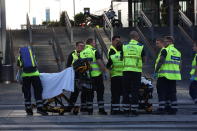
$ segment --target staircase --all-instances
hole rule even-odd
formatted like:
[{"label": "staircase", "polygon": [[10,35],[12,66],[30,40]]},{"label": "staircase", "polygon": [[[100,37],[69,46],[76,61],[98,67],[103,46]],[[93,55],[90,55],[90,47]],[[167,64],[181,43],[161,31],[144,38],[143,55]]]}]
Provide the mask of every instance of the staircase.
[{"label": "staircase", "polygon": [[52,40],[52,33],[51,29],[34,29],[36,30],[32,30],[32,45],[34,49],[38,63],[38,68],[41,73],[46,72],[44,73],[48,73],[57,72],[58,70],[56,60],[54,56],[53,49],[52,50],[52,45],[49,45],[49,41]]}]

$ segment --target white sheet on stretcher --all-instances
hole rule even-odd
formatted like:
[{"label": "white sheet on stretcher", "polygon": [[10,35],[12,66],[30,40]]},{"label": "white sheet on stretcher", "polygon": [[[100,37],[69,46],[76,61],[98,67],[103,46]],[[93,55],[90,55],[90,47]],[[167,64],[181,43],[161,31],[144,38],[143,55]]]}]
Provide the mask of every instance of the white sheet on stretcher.
[{"label": "white sheet on stretcher", "polygon": [[42,95],[43,99],[49,99],[54,97],[60,95],[63,91],[64,90],[72,92],[74,92],[74,71],[72,67],[70,67],[58,73],[42,73],[41,72],[40,77],[42,84],[43,88],[43,92]]}]

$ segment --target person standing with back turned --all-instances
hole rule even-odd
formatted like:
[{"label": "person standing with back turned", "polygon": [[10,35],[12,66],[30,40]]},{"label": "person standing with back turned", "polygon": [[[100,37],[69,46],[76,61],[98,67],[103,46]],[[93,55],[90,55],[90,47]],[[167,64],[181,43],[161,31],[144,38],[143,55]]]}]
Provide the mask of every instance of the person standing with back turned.
[{"label": "person standing with back turned", "polygon": [[17,65],[20,69],[22,72],[21,76],[23,81],[22,86],[22,90],[24,94],[25,102],[25,110],[28,116],[29,115],[33,115],[32,107],[31,102],[31,85],[33,85],[34,90],[34,94],[36,102],[37,112],[38,113],[42,115],[48,115],[48,113],[44,110],[43,109],[42,90],[43,92],[41,81],[39,76],[40,74],[37,68],[37,62],[35,58],[34,52],[33,52],[31,47],[29,46],[25,47],[20,48],[19,52],[20,54],[18,57]]},{"label": "person standing with back turned", "polygon": [[129,43],[124,45],[123,46],[123,109],[125,114],[129,114],[138,115],[138,112],[137,112],[139,104],[139,98],[138,93],[139,95],[139,89],[141,85],[141,75],[143,63],[145,60],[145,53],[143,44],[142,44],[138,42],[139,38],[140,38],[138,33],[135,31],[131,31],[130,33],[130,37],[131,39]]}]

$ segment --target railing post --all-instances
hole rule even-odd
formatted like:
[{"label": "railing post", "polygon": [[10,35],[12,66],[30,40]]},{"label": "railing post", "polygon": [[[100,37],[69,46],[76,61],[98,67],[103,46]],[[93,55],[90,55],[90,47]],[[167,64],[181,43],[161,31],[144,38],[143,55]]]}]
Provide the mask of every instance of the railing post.
[{"label": "railing post", "polygon": [[0,61],[2,58],[2,62],[4,65],[5,61],[5,53],[6,39],[6,20],[5,5],[5,0],[0,0]]},{"label": "railing post", "polygon": [[[104,31],[107,33],[110,40],[111,42],[114,32],[113,31],[113,27],[105,12],[104,13],[103,15],[104,19],[103,17],[104,23]],[[109,29],[109,33],[107,30],[107,26]]]},{"label": "railing post", "polygon": [[73,31],[72,26],[69,19],[67,12],[65,12],[65,14],[66,18],[65,16],[66,28],[67,32],[70,38],[70,42],[72,43],[73,41]]},{"label": "railing post", "polygon": [[169,18],[170,28],[170,32],[171,36],[174,36],[174,18],[173,14],[175,13],[173,13],[174,7],[174,1],[173,0],[169,0],[169,4],[170,2],[169,7]]}]

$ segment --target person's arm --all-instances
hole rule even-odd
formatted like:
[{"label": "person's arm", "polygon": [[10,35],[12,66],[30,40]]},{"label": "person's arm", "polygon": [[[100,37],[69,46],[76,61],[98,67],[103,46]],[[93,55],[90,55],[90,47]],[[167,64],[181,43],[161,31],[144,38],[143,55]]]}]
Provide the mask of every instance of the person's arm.
[{"label": "person's arm", "polygon": [[109,70],[110,69],[113,63],[111,57],[110,56],[116,53],[115,52],[115,51],[111,49],[110,50],[108,56],[108,61],[106,66]]},{"label": "person's arm", "polygon": [[106,72],[107,70],[107,69],[104,64],[102,60],[101,56],[97,50],[95,53],[96,61],[99,66],[99,68],[100,68],[102,72]]},{"label": "person's arm", "polygon": [[73,59],[72,54],[73,53],[70,53],[67,60],[66,68],[71,67]]},{"label": "person's arm", "polygon": [[164,48],[161,53],[161,55],[158,63],[155,70],[155,73],[159,73],[158,72],[162,65],[163,64],[165,63],[165,59],[167,55],[167,52]]},{"label": "person's arm", "polygon": [[[194,75],[197,76],[197,65],[195,65],[195,71]],[[197,61],[197,56],[196,58],[196,63]]]},{"label": "person's arm", "polygon": [[143,49],[141,53],[142,63],[145,63],[146,61],[146,56],[144,48]]}]

